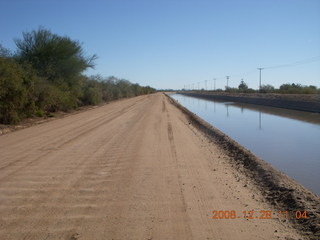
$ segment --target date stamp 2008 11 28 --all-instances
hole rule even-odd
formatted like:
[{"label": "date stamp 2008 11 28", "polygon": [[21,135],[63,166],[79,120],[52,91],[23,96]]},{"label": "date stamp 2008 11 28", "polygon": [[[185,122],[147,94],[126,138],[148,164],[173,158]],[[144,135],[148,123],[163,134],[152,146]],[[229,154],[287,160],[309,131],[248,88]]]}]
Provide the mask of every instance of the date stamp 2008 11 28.
[{"label": "date stamp 2008 11 28", "polygon": [[267,219],[278,218],[279,220],[288,219],[306,219],[307,217],[307,211],[280,211],[276,212],[267,210],[255,211],[250,210],[248,211],[243,211],[239,213],[234,210],[224,210],[226,211],[220,210],[215,210],[211,213],[213,213],[212,219],[263,219]]}]

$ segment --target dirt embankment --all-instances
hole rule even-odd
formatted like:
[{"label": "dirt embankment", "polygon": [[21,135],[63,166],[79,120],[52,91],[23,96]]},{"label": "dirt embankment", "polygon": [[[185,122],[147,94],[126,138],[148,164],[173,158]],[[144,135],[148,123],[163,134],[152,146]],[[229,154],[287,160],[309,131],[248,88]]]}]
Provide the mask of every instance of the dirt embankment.
[{"label": "dirt embankment", "polygon": [[185,95],[192,96],[200,98],[209,99],[224,101],[237,102],[253,104],[275,107],[303,111],[311,112],[320,113],[320,94],[265,94],[255,93],[251,94],[245,93],[224,93],[196,91],[181,91],[177,93]]},{"label": "dirt embankment", "polygon": [[[235,239],[264,240],[291,239],[318,239],[319,235],[313,214],[308,212],[308,218],[294,228],[284,219],[280,221],[271,199],[283,199],[281,194],[287,194],[288,200],[284,206],[299,207],[312,211],[319,206],[314,200],[315,196],[309,193],[300,186],[270,171],[270,176],[265,172],[264,163],[257,164],[262,166],[261,175],[254,177],[247,177],[256,172],[250,170],[256,160],[246,160],[246,153],[222,137],[216,136],[211,132],[206,135],[205,124],[201,124],[200,120],[182,112],[162,93],[141,96],[116,102],[0,136],[0,239],[65,239],[69,240],[80,239],[213,239],[231,240]],[[237,213],[237,218],[232,219],[214,215],[214,211],[230,212]],[[271,218],[260,218],[263,211],[270,211],[274,213]],[[271,186],[258,189],[256,182],[264,183],[264,179]],[[283,188],[277,189],[277,176],[283,183]],[[255,211],[254,218],[248,218],[249,211]],[[294,198],[301,192],[301,202]],[[250,180],[260,176],[256,181]]]},{"label": "dirt embankment", "polygon": [[320,239],[320,197],[311,192],[281,172],[275,169],[270,165],[253,154],[248,150],[230,138],[222,132],[214,127],[191,112],[169,96],[167,95],[171,102],[186,114],[191,123],[193,124],[207,136],[211,139],[213,143],[221,147],[230,158],[230,164],[240,172],[244,174],[251,179],[253,183],[259,190],[268,202],[280,211],[285,211],[296,212],[297,210],[302,211],[307,211],[309,218],[297,220],[295,217],[290,219],[291,223],[298,229],[312,239]]}]

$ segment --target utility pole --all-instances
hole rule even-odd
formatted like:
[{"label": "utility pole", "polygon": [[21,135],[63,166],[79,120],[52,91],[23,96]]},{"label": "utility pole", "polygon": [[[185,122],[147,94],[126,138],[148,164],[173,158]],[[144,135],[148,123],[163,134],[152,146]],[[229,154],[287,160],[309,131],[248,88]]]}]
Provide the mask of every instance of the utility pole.
[{"label": "utility pole", "polygon": [[198,92],[200,89],[200,82],[198,82]]},{"label": "utility pole", "polygon": [[216,79],[214,77],[213,81],[214,79],[214,92],[216,89]]},{"label": "utility pole", "polygon": [[205,90],[207,90],[207,80],[205,80]]},{"label": "utility pole", "polygon": [[261,71],[265,68],[258,68],[259,72],[260,70],[259,84],[259,91],[261,91]]},{"label": "utility pole", "polygon": [[230,76],[226,76],[227,80],[227,84],[226,91],[228,88],[228,83]]}]

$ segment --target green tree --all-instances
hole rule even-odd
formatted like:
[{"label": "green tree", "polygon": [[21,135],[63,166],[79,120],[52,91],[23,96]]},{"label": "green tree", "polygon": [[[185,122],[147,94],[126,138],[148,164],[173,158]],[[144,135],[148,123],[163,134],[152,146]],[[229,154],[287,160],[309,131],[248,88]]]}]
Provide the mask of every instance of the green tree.
[{"label": "green tree", "polygon": [[32,70],[19,65],[11,59],[7,59],[0,57],[0,122],[5,123],[17,123],[21,118],[25,116],[29,116],[33,113],[35,108],[34,103],[33,94],[35,78],[37,78],[33,74]]},{"label": "green tree", "polygon": [[34,68],[42,80],[39,84],[39,87],[37,92],[39,97],[37,103],[40,108],[44,107],[46,111],[68,110],[68,109],[77,107],[80,103],[79,100],[83,94],[82,89],[83,79],[82,72],[90,67],[94,68],[94,62],[97,55],[85,56],[84,51],[80,43],[77,41],[72,40],[67,36],[62,37],[43,28],[39,28],[38,30],[23,33],[23,38],[14,40],[18,49],[16,53],[15,58],[21,63],[28,63]]},{"label": "green tree", "polygon": [[76,77],[85,70],[90,67],[94,67],[94,62],[97,57],[94,55],[86,57],[82,48],[81,44],[77,41],[72,40],[68,37],[62,37],[56,34],[51,33],[50,31],[40,27],[38,30],[34,30],[30,32],[23,32],[23,39],[16,39],[15,42],[18,49],[16,56],[20,62],[29,62],[41,77],[46,77],[49,81],[62,83],[58,81],[66,81],[70,86],[74,84],[75,77]]},{"label": "green tree", "polygon": [[66,111],[71,108],[75,108],[81,105],[93,105],[98,104],[103,101],[109,101],[153,92],[156,90],[148,86],[144,88],[137,84],[133,84],[127,80],[114,77],[105,78],[99,75],[90,77],[83,75],[83,71],[90,67],[94,68],[95,55],[86,57],[81,45],[78,41],[74,41],[67,37],[62,37],[40,27],[38,30],[24,33],[22,39],[16,39],[17,50],[14,55],[0,44],[0,123],[17,123],[20,119],[34,115],[41,116],[60,110]]},{"label": "green tree", "polygon": [[248,86],[242,79],[241,82],[238,87],[239,90],[243,92],[246,92],[244,91],[248,90]]},{"label": "green tree", "polygon": [[0,44],[0,57],[5,58],[11,58],[12,56],[12,52],[8,49],[4,47]]}]

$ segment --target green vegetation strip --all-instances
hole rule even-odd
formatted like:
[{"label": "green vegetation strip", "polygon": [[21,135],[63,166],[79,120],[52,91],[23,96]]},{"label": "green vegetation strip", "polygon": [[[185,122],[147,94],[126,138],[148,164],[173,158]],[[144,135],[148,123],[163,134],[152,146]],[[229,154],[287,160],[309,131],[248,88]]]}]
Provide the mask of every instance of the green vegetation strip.
[{"label": "green vegetation strip", "polygon": [[65,36],[63,37],[42,28],[38,28],[40,29],[24,33],[22,39],[15,40],[17,49],[14,54],[0,45],[0,124],[14,124],[25,118],[34,116],[43,117],[52,117],[54,112],[61,111],[66,111],[87,105],[95,105],[100,103],[118,99],[136,96],[155,92],[155,89],[148,86],[143,87],[138,84],[134,84],[124,79],[119,79],[115,77],[109,77],[105,78],[99,75],[89,77],[83,74],[84,71],[95,66],[96,55],[85,56],[84,51],[80,43]]}]

